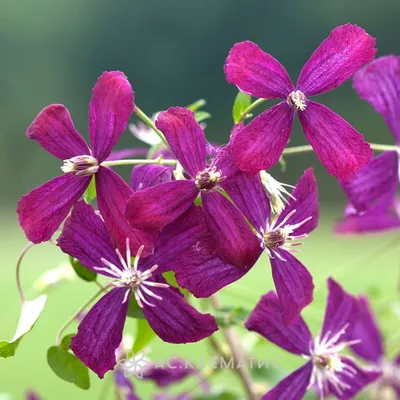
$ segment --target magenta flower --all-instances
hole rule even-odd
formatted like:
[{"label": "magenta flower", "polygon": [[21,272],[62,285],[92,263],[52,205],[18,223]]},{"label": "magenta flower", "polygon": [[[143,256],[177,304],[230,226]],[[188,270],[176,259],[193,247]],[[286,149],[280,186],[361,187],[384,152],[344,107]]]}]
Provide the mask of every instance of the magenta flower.
[{"label": "magenta flower", "polygon": [[195,246],[202,226],[198,221],[201,214],[199,209],[194,206],[161,233],[153,254],[145,259],[141,258],[143,245],[138,252],[132,265],[129,242],[125,245],[127,255],[123,255],[119,249],[115,249],[102,218],[95,213],[94,209],[83,201],[79,201],[65,223],[63,231],[57,242],[62,251],[76,258],[87,268],[113,279],[110,290],[95,304],[80,323],[77,334],[72,338],[71,349],[80,360],[102,378],[106,372],[113,369],[116,363],[115,351],[121,343],[123,330],[131,294],[136,300],[152,328],[162,340],[172,343],[185,343],[198,341],[213,334],[218,328],[214,318],[209,314],[201,314],[191,306],[185,302],[179,290],[168,285],[162,275],[164,271],[179,263],[179,258],[185,258],[186,251]]},{"label": "magenta flower", "polygon": [[89,130],[92,150],[90,150],[86,143],[76,130],[67,109],[62,105],[50,105],[40,112],[28,129],[27,136],[35,140],[47,151],[64,162],[62,167],[63,175],[53,179],[22,197],[17,208],[20,223],[28,239],[34,243],[49,240],[69,213],[72,207],[82,197],[94,174],[96,178],[97,199],[99,208],[110,229],[116,244],[123,250],[125,243],[125,238],[129,237],[132,251],[137,251],[141,245],[145,245],[145,254],[149,254],[156,237],[154,233],[134,230],[128,225],[124,217],[125,205],[121,200],[123,194],[131,194],[132,190],[118,175],[109,169],[100,165],[107,158],[127,126],[128,120],[134,109],[134,95],[130,84],[123,73],[115,71],[103,73],[94,87],[89,107]]},{"label": "magenta flower", "polygon": [[330,278],[328,282],[329,294],[322,331],[314,340],[305,321],[301,318],[293,325],[288,327],[284,324],[281,315],[282,311],[280,303],[274,292],[270,292],[262,297],[245,324],[246,328],[257,333],[292,354],[300,355],[307,360],[305,364],[280,382],[261,398],[265,400],[301,400],[308,389],[314,388],[322,399],[330,395],[334,396],[341,400],[350,399],[367,385],[377,379],[381,375],[380,371],[362,369],[356,365],[352,358],[340,352],[348,347],[360,341],[356,340],[349,340],[348,335],[357,316],[357,306],[354,298],[344,291],[340,285]]},{"label": "magenta flower", "polygon": [[[253,235],[257,240],[259,248],[255,255],[259,256],[263,249],[268,255],[270,260],[274,282],[281,304],[284,323],[290,324],[296,321],[300,314],[302,309],[312,301],[314,288],[312,277],[304,265],[290,253],[295,252],[300,239],[304,239],[317,226],[319,213],[318,209],[317,188],[313,173],[310,168],[304,174],[293,191],[292,196],[283,212],[278,216],[272,217],[268,200],[263,189],[259,175],[248,177],[243,173],[239,174],[233,179],[228,179],[222,183],[232,199],[255,229]],[[185,287],[197,297],[206,297],[210,296],[225,286],[239,279],[252,268],[240,269],[222,261],[212,251],[212,244],[206,236],[197,243],[198,252],[193,251],[193,256],[187,259],[185,264],[174,266],[177,280],[181,286]]]},{"label": "magenta flower", "polygon": [[[399,184],[399,157],[397,151],[389,151],[377,157],[359,171],[351,180],[340,183],[350,201],[345,210],[344,219],[338,223],[336,230],[340,233],[361,233],[375,231],[382,231],[400,227],[400,203],[396,195]],[[376,60],[355,74],[353,81],[353,85],[360,97],[368,101],[383,117],[390,129],[395,140],[396,145],[400,146],[400,57],[392,56],[385,56]]]},{"label": "magenta flower", "polygon": [[283,101],[259,115],[243,129],[233,142],[233,151],[237,165],[243,170],[253,173],[270,168],[278,161],[289,139],[292,130],[294,113],[297,113],[305,135],[319,158],[330,173],[340,179],[349,179],[372,158],[372,151],[361,135],[343,119],[328,108],[309,99],[309,97],[325,93],[339,86],[352,76],[358,69],[375,57],[375,40],[357,25],[346,24],[333,30],[330,35],[317,49],[302,69],[296,87],[294,87],[287,72],[281,64],[269,54],[264,52],[254,43],[247,41],[235,44],[231,50],[224,67],[226,78],[230,83],[234,84],[242,91],[256,97],[268,99],[282,99]]},{"label": "magenta flower", "polygon": [[228,177],[222,173],[223,165],[217,165],[213,162],[207,166],[207,147],[204,132],[196,121],[193,112],[187,109],[179,107],[174,107],[165,112],[161,112],[157,120],[156,125],[164,134],[173,152],[185,171],[179,179],[139,191],[133,194],[127,203],[126,216],[131,225],[136,228],[160,231],[189,208],[200,193],[205,217],[211,233],[213,235],[219,256],[226,262],[240,268],[245,268],[253,265],[259,256],[259,244],[240,211],[220,192],[221,183]]}]

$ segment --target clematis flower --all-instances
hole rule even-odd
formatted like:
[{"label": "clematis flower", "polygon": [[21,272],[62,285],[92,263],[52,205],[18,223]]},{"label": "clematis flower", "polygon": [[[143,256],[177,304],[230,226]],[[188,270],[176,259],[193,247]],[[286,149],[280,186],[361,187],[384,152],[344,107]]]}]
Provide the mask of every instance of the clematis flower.
[{"label": "clematis flower", "polygon": [[[343,220],[338,223],[336,229],[340,233],[361,233],[386,230],[400,227],[400,202],[396,195],[399,184],[399,155],[397,151],[390,151],[380,155],[372,160],[368,165],[364,167],[350,180],[341,182],[342,187],[350,202],[346,207]],[[366,67],[355,74],[352,84],[360,96],[371,104],[377,112],[381,114],[389,127],[397,145],[400,146],[400,57],[392,56],[385,56],[374,61]]]},{"label": "clematis flower", "polygon": [[246,328],[257,333],[290,353],[302,356],[308,361],[301,367],[280,382],[261,398],[264,400],[301,400],[308,389],[316,389],[321,399],[331,395],[341,400],[350,399],[366,386],[381,376],[380,371],[369,370],[360,368],[350,356],[342,354],[342,350],[359,342],[358,339],[348,339],[348,334],[357,316],[357,306],[352,296],[345,292],[339,284],[330,278],[328,282],[329,293],[322,331],[313,341],[309,328],[301,317],[296,323],[289,327],[284,324],[281,315],[281,305],[275,293],[271,291],[262,297],[245,324]]},{"label": "clematis flower", "polygon": [[355,25],[347,24],[335,28],[330,35],[317,49],[303,67],[296,86],[293,85],[288,74],[282,65],[270,55],[262,51],[255,43],[248,41],[235,44],[231,50],[224,68],[227,81],[235,85],[242,91],[256,97],[268,99],[281,99],[281,102],[259,115],[244,128],[232,143],[236,164],[243,170],[254,173],[271,168],[279,159],[289,139],[292,130],[294,114],[297,114],[303,128],[304,134],[328,172],[339,179],[349,179],[370,160],[373,154],[369,146],[358,132],[343,119],[328,108],[309,99],[310,97],[331,91],[346,81],[362,66],[373,59],[375,54],[375,40],[361,28]]},{"label": "clematis flower", "polygon": [[127,126],[128,120],[134,109],[134,95],[130,84],[124,74],[117,71],[103,73],[95,85],[89,107],[89,130],[92,150],[90,150],[86,143],[76,130],[66,107],[62,105],[50,105],[40,112],[28,129],[27,136],[35,140],[47,151],[64,162],[62,169],[64,174],[51,180],[22,197],[18,205],[19,222],[30,242],[37,243],[49,240],[69,213],[74,204],[81,198],[94,175],[96,176],[96,184],[98,205],[104,219],[108,221],[115,243],[122,249],[125,245],[125,238],[129,237],[132,251],[137,251],[141,245],[145,245],[145,254],[149,254],[157,237],[152,233],[131,229],[124,218],[125,206],[121,201],[121,193],[132,192],[128,185],[115,173],[101,164],[108,156]]},{"label": "clematis flower", "polygon": [[94,209],[83,201],[79,201],[65,223],[63,231],[58,240],[58,245],[62,251],[76,258],[86,267],[113,280],[110,284],[111,289],[92,307],[78,327],[78,333],[72,338],[71,349],[80,360],[102,378],[106,372],[113,369],[116,363],[116,350],[120,344],[129,303],[132,295],[143,312],[151,327],[162,340],[172,343],[185,343],[198,341],[213,334],[218,328],[214,318],[208,314],[202,314],[185,302],[180,292],[175,288],[168,285],[161,274],[180,257],[184,257],[186,250],[195,246],[201,225],[197,224],[199,217],[199,209],[194,206],[161,233],[153,254],[146,258],[141,258],[143,247],[140,247],[132,264],[129,242],[125,245],[126,253],[124,256],[119,249],[115,249],[102,218],[95,213]]},{"label": "clematis flower", "polygon": [[[247,177],[242,174],[236,175],[235,179],[228,179],[223,184],[232,199],[255,229],[253,235],[257,240],[260,252],[255,253],[259,256],[263,250],[268,254],[272,269],[272,274],[283,312],[283,319],[286,324],[293,324],[299,316],[302,309],[312,301],[314,287],[311,275],[303,264],[292,255],[301,243],[299,240],[306,238],[308,234],[316,228],[319,216],[316,183],[312,169],[308,169],[304,174],[295,188],[284,211],[277,216],[271,214],[268,199],[264,192],[259,175]],[[250,269],[243,270],[226,263],[217,257],[212,251],[212,244],[206,236],[197,243],[198,252],[193,251],[193,257],[187,259],[185,264],[173,266],[178,283],[187,289],[197,297],[208,297],[227,285],[239,279],[247,273]]]},{"label": "clematis flower", "polygon": [[130,224],[135,228],[160,231],[178,217],[190,207],[199,194],[201,198],[206,220],[214,239],[219,256],[226,262],[240,268],[247,268],[253,265],[259,256],[258,243],[242,214],[221,192],[221,184],[228,177],[220,171],[225,167],[221,162],[217,165],[213,162],[208,166],[206,162],[207,154],[207,147],[204,132],[196,121],[193,112],[187,109],[179,107],[173,107],[165,112],[161,112],[156,122],[157,128],[163,132],[172,150],[185,172],[181,180],[176,180],[134,193],[128,201],[126,211],[126,216]]}]

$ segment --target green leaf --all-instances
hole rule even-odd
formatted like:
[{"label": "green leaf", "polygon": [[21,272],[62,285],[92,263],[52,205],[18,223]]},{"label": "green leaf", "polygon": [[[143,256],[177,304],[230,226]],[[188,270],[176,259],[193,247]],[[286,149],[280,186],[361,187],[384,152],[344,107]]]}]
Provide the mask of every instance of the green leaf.
[{"label": "green leaf", "polygon": [[199,123],[207,119],[211,118],[211,114],[205,111],[199,111],[195,113],[195,118],[198,123]]},{"label": "green leaf", "polygon": [[236,325],[240,325],[244,323],[244,322],[249,316],[250,312],[242,307],[222,307],[216,310],[215,317],[218,324],[220,328],[225,328]]},{"label": "green leaf", "polygon": [[20,316],[16,332],[13,338],[9,341],[0,341],[0,357],[5,358],[10,357],[14,355],[17,347],[23,336],[31,330],[38,319],[40,315],[44,308],[47,299],[47,295],[42,295],[31,301],[24,301],[22,307]]},{"label": "green leaf", "polygon": [[70,262],[77,275],[82,279],[89,282],[96,280],[97,277],[97,273],[87,268],[81,264],[78,260],[73,257],[70,256]]},{"label": "green leaf", "polygon": [[144,313],[137,303],[135,298],[133,297],[135,296],[131,296],[128,308],[127,315],[128,316],[132,318],[139,319],[145,319]]},{"label": "green leaf", "polygon": [[89,205],[96,197],[96,190],[95,181],[95,177],[93,176],[89,185],[86,190],[84,194],[84,199]]},{"label": "green leaf", "polygon": [[206,105],[206,100],[204,99],[200,99],[191,104],[186,107],[187,108],[194,112],[200,109],[201,108],[205,105]]},{"label": "green leaf", "polygon": [[219,392],[215,393],[213,393],[201,394],[197,395],[192,399],[197,400],[239,400],[240,398],[238,395],[230,392]]},{"label": "green leaf", "polygon": [[154,331],[152,329],[146,319],[138,319],[137,321],[137,325],[136,338],[132,348],[133,353],[137,353],[146,347],[154,338],[156,336]]},{"label": "green leaf", "polygon": [[54,372],[58,376],[65,381],[73,383],[78,387],[84,389],[89,389],[90,383],[88,368],[75,356],[66,349],[57,346],[53,346],[48,349],[47,356],[47,360],[50,367]]},{"label": "green leaf", "polygon": [[185,300],[186,299],[191,296],[191,293],[187,290],[179,286],[175,276],[175,272],[171,270],[164,273],[163,274],[164,277],[170,285],[177,287],[184,296]]},{"label": "green leaf", "polygon": [[243,114],[248,107],[250,106],[251,102],[251,96],[243,92],[239,91],[239,92],[236,97],[235,100],[233,107],[233,119],[235,123],[236,124],[240,122],[243,118]]},{"label": "green leaf", "polygon": [[62,339],[60,347],[67,350],[69,348],[72,337],[76,335],[74,334],[68,334]]}]

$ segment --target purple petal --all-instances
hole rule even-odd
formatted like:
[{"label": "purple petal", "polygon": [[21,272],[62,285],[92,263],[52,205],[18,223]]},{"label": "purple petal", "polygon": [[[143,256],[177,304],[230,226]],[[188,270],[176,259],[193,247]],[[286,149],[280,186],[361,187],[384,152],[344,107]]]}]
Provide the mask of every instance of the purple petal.
[{"label": "purple petal", "polygon": [[293,190],[292,195],[296,200],[289,198],[289,201],[285,208],[278,218],[278,225],[288,214],[294,210],[296,211],[287,222],[291,225],[302,223],[307,218],[311,217],[313,218],[293,231],[295,235],[309,234],[311,232],[317,227],[319,218],[318,190],[316,181],[312,167],[306,170]]},{"label": "purple petal", "polygon": [[334,175],[337,179],[348,180],[352,178],[356,173],[359,170],[369,162],[373,155],[370,145],[364,141],[363,136],[343,119],[328,108],[320,104],[308,100],[305,112],[297,112],[306,137],[312,146],[316,154],[330,174]]},{"label": "purple petal", "polygon": [[360,357],[375,364],[379,364],[384,353],[382,337],[375,318],[370,308],[368,300],[365,296],[360,296],[357,300],[359,313],[355,323],[352,324],[351,331],[352,339],[357,340],[361,340],[361,342],[352,346],[352,350]]},{"label": "purple petal", "polygon": [[138,165],[133,168],[131,178],[131,186],[133,191],[137,191],[142,190],[146,188],[155,186],[162,183],[170,182],[173,178],[173,171],[169,167],[161,165],[153,164],[155,165]]},{"label": "purple petal", "polygon": [[286,261],[282,261],[276,257],[270,259],[272,269],[272,273],[277,293],[281,302],[283,322],[287,325],[291,325],[297,321],[301,313],[302,309],[312,302],[314,287],[312,276],[303,264],[287,251],[275,249]]},{"label": "purple petal", "polygon": [[195,185],[193,180],[180,180],[169,182],[135,192],[128,201],[126,211],[126,216],[131,226],[146,229],[161,230],[167,225],[172,222],[182,214],[192,205],[198,194],[198,190]]},{"label": "purple petal", "polygon": [[166,342],[179,344],[199,341],[212,335],[218,328],[214,317],[209,314],[202,314],[184,301],[180,294],[169,288],[152,288],[152,292],[156,295],[162,297],[162,300],[154,299],[155,307],[150,307],[144,303],[143,311],[151,327],[160,338]]},{"label": "purple petal", "polygon": [[281,102],[261,114],[255,118],[235,136],[232,142],[232,150],[234,159],[239,168],[250,173],[256,173],[262,170],[271,168],[279,159],[288,142],[290,134],[292,129],[294,112],[285,102]]},{"label": "purple petal", "polygon": [[260,49],[256,44],[250,41],[236,43],[231,49],[224,66],[225,75],[228,82],[234,84],[242,91],[258,98],[286,98],[289,93],[293,90],[293,85],[288,74],[283,66],[274,58]]},{"label": "purple petal", "polygon": [[341,185],[351,203],[358,212],[364,212],[369,208],[380,198],[388,194],[389,202],[391,202],[397,190],[399,184],[398,169],[398,156],[396,151],[391,151],[382,154],[375,158],[368,164],[357,172],[357,173],[350,181],[341,182]]},{"label": "purple petal", "polygon": [[28,138],[36,140],[44,149],[56,157],[63,160],[71,158],[75,156],[84,155],[90,155],[90,151],[85,141],[75,128],[68,110],[64,105],[54,104],[43,109],[28,128],[27,133]]},{"label": "purple petal", "polygon": [[27,393],[26,391],[25,399],[28,400],[41,400],[41,399],[38,394],[31,390],[30,389]]},{"label": "purple petal", "polygon": [[122,149],[113,151],[107,158],[106,161],[111,161],[118,160],[135,157],[147,156],[149,149],[147,148],[134,148],[132,149]]},{"label": "purple petal", "polygon": [[156,121],[156,125],[159,130],[164,133],[167,141],[179,162],[190,175],[195,178],[197,173],[205,169],[206,165],[206,143],[205,134],[195,119],[193,112],[183,107],[173,107],[164,112],[160,113]]},{"label": "purple petal", "polygon": [[245,324],[246,329],[256,332],[268,340],[289,352],[300,355],[302,354],[306,355],[309,354],[310,343],[312,343],[312,337],[308,327],[301,316],[294,324],[287,326],[282,319],[283,312],[281,302],[277,295],[272,290],[266,294],[262,296]]},{"label": "purple petal", "polygon": [[303,399],[308,387],[310,380],[313,366],[311,362],[308,362],[281,381],[277,385],[261,398],[261,400],[299,400]]},{"label": "purple petal", "polygon": [[144,246],[143,257],[152,253],[156,239],[157,241],[158,232],[154,231],[139,229],[130,226],[125,216],[125,212],[127,207],[127,201],[134,192],[122,178],[112,170],[104,167],[100,167],[96,175],[96,183],[97,201],[100,212],[105,222],[106,227],[110,234],[114,244],[123,254],[126,250],[126,240],[128,237],[132,254],[135,254],[142,245]]},{"label": "purple petal", "polygon": [[55,178],[36,188],[27,194],[21,197],[17,210],[19,222],[30,242],[37,243],[43,242],[49,240],[59,227],[68,214],[73,205],[78,201],[85,191],[90,182],[91,177],[77,177],[71,174],[66,174]]},{"label": "purple petal", "polygon": [[311,96],[327,92],[339,86],[348,79],[365,64],[371,61],[375,56],[376,51],[375,47],[375,39],[369,35],[361,28],[355,25],[345,24],[336,28],[330,33],[329,37],[322,42],[304,66],[300,74],[297,85],[297,89],[301,91],[307,96]]},{"label": "purple petal", "polygon": [[134,387],[132,381],[126,377],[125,376],[123,371],[119,370],[115,370],[114,373],[114,379],[116,388],[120,397],[121,393],[124,397],[120,400],[140,400],[140,398],[136,396],[134,389]]},{"label": "purple petal", "polygon": [[102,378],[107,371],[114,369],[116,362],[115,352],[121,342],[129,301],[123,302],[127,288],[114,288],[100,299],[91,309],[80,324],[78,328],[78,333],[72,338],[70,347],[77,357],[89,368]]},{"label": "purple petal", "polygon": [[[329,336],[331,336],[338,332],[345,327],[355,321],[358,313],[355,298],[349,294],[335,281],[331,277],[328,280],[328,287],[329,291],[323,326],[321,337],[325,337],[329,331]],[[349,335],[350,330],[346,329],[346,337]],[[345,337],[344,335],[339,338],[343,341]]]},{"label": "purple petal", "polygon": [[89,129],[93,156],[101,162],[107,158],[118,141],[120,137],[127,127],[128,120],[134,109],[134,96],[131,85],[124,74],[118,71],[104,72],[99,78],[92,92],[92,97],[89,106]]},{"label": "purple petal", "polygon": [[393,134],[397,144],[400,144],[400,104],[399,100],[400,96],[400,57],[389,55],[377,59],[361,70],[356,73],[353,78],[353,86],[361,98],[369,102],[377,112],[382,115]]},{"label": "purple petal", "polygon": [[218,254],[225,263],[228,263],[240,268],[247,268],[254,265],[261,253],[261,249],[257,238],[248,225],[240,211],[225,197],[221,194],[217,192],[207,193],[201,195],[205,217],[211,233],[215,241]]},{"label": "purple petal", "polygon": [[76,258],[86,267],[107,276],[113,276],[98,270],[94,267],[106,267],[101,260],[103,258],[122,269],[118,258],[108,232],[101,217],[96,214],[92,206],[83,201],[78,202],[67,219],[62,232],[56,243],[64,253]]}]

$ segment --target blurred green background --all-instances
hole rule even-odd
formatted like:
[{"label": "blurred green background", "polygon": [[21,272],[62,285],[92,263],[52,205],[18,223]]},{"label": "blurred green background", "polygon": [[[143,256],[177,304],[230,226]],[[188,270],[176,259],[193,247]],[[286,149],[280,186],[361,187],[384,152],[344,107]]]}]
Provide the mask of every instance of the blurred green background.
[{"label": "blurred green background", "polygon": [[[226,143],[232,125],[231,108],[237,89],[225,81],[222,66],[232,44],[249,38],[278,59],[287,69],[294,81],[308,57],[335,26],[348,22],[359,24],[377,39],[378,55],[400,52],[400,2],[396,0],[336,0],[268,1],[210,0],[196,1],[84,0],[57,1],[1,0],[0,5],[0,199],[2,275],[0,281],[1,316],[0,339],[10,339],[15,328],[19,306],[14,279],[14,266],[19,253],[27,241],[17,224],[15,213],[16,203],[21,195],[60,173],[60,162],[25,137],[26,128],[41,109],[50,103],[62,103],[68,107],[78,130],[87,138],[87,108],[93,85],[104,70],[118,69],[126,73],[135,91],[137,104],[148,114],[176,105],[186,105],[199,98],[208,100],[206,108],[213,116],[207,127],[208,140],[219,143]],[[325,278],[332,274],[354,293],[366,291],[373,295],[375,308],[389,340],[389,352],[394,353],[399,347],[399,305],[397,291],[400,249],[393,234],[348,239],[335,237],[332,232],[332,224],[339,216],[345,200],[335,180],[326,173],[313,154],[291,156],[287,161],[287,170],[284,175],[276,167],[276,177],[294,184],[306,167],[315,165],[322,206],[321,226],[307,242],[300,257],[314,275],[317,287],[315,302],[304,313],[316,331],[321,322],[325,299]],[[88,394],[58,379],[46,365],[46,349],[53,344],[57,329],[95,289],[77,280],[51,293],[48,305],[36,327],[22,342],[14,359],[0,360],[0,393],[11,393],[17,400],[28,387],[34,387],[47,399],[97,399],[101,385],[92,377],[93,388]],[[346,82],[342,87],[317,99],[338,113],[365,135],[366,141],[392,144],[390,133],[382,120],[351,88],[351,82]],[[273,288],[266,258],[246,278],[223,292],[223,303],[253,307],[260,295]],[[32,249],[23,266],[23,282],[27,291],[39,273],[55,267],[66,258],[50,245],[46,244]],[[154,341],[152,354],[199,354],[205,349],[201,345],[173,346]],[[133,147],[139,144],[127,133],[118,144],[119,148]],[[297,124],[290,145],[306,144],[305,140]],[[260,354],[283,354],[270,345],[256,348]],[[288,371],[302,360],[286,356],[283,368]],[[148,399],[153,385],[139,383],[144,398]],[[120,167],[119,172],[128,177],[128,168]],[[131,320],[127,330],[135,328]],[[232,386],[240,393],[240,385]]]}]

